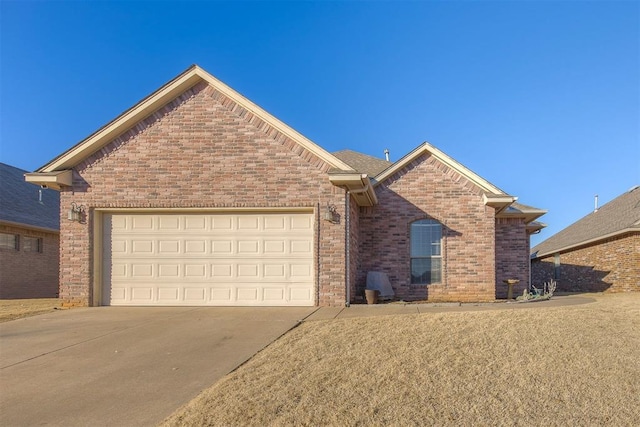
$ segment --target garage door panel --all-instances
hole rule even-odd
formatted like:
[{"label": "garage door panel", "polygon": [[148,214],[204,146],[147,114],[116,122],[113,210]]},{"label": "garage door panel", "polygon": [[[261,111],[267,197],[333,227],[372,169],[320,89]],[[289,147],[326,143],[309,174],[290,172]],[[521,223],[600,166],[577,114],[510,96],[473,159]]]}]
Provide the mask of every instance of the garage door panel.
[{"label": "garage door panel", "polygon": [[180,216],[158,216],[158,230],[178,230],[180,227]]},{"label": "garage door panel", "polygon": [[141,286],[130,288],[131,296],[131,301],[137,302],[148,303],[153,301],[153,286],[149,286],[145,287]]},{"label": "garage door panel", "polygon": [[211,242],[212,252],[213,255],[228,255],[233,253],[233,242],[230,240],[214,240]]},{"label": "garage door panel", "polygon": [[153,217],[148,215],[139,215],[131,217],[131,221],[127,221],[126,224],[129,224],[132,230],[152,230],[154,225]]},{"label": "garage door panel", "polygon": [[232,300],[232,289],[230,286],[226,287],[218,287],[210,289],[210,296],[211,296],[210,300],[213,305],[220,304],[229,304]]},{"label": "garage door panel", "polygon": [[222,231],[227,230],[231,230],[233,227],[233,217],[226,215],[216,215],[211,218],[211,226],[213,230]]},{"label": "garage door panel", "polygon": [[206,288],[204,287],[190,287],[184,287],[184,301],[189,302],[205,302]]},{"label": "garage door panel", "polygon": [[312,298],[312,294],[310,289],[305,286],[300,286],[296,287],[291,287],[289,290],[289,300],[293,303],[299,302],[303,304],[307,301]]},{"label": "garage door panel", "polygon": [[211,275],[214,279],[217,278],[228,278],[232,277],[233,273],[233,264],[230,263],[226,264],[219,263],[221,264],[215,264],[211,265]]},{"label": "garage door panel", "polygon": [[284,230],[286,226],[286,220],[284,216],[276,215],[271,216],[264,218],[264,230]]},{"label": "garage door panel", "polygon": [[287,267],[283,264],[263,264],[263,277],[268,278],[286,279],[285,269]]},{"label": "garage door panel", "polygon": [[207,270],[208,264],[195,264],[189,263],[191,264],[185,264],[184,269],[184,276],[188,278],[207,278]]},{"label": "garage door panel", "polygon": [[158,301],[166,303],[174,303],[179,301],[179,296],[180,290],[176,285],[175,287],[163,288],[158,288]]},{"label": "garage door panel", "polygon": [[259,217],[251,215],[246,215],[248,216],[243,216],[237,217],[237,230],[241,231],[246,230],[258,230],[259,226]]},{"label": "garage door panel", "polygon": [[184,243],[184,254],[188,255],[191,254],[200,254],[202,255],[207,254],[207,241],[203,239],[198,240],[186,240]]},{"label": "garage door panel", "polygon": [[182,269],[180,264],[158,264],[158,278],[162,279],[163,278],[176,279],[174,278],[182,277],[181,271]]},{"label": "garage door panel", "polygon": [[313,220],[312,216],[308,215],[309,216],[296,216],[290,217],[290,226],[291,230],[312,230],[313,226]]},{"label": "garage door panel", "polygon": [[180,240],[158,240],[158,255],[168,255],[172,256],[180,253]]},{"label": "garage door panel", "polygon": [[312,253],[312,245],[310,241],[306,240],[290,240],[290,253],[293,254],[304,255],[308,255]]},{"label": "garage door panel", "polygon": [[259,291],[257,287],[242,287],[240,288],[236,288],[236,301],[240,303],[255,303],[258,301],[258,297]]},{"label": "garage door panel", "polygon": [[184,216],[184,228],[187,230],[196,230],[201,231],[207,229],[207,218],[204,216],[196,215]]},{"label": "garage door panel", "polygon": [[259,279],[259,266],[256,264],[237,264],[236,277],[246,280],[249,279]]},{"label": "garage door panel", "polygon": [[105,302],[114,305],[314,305],[313,215],[304,213],[279,213],[275,214],[171,214],[139,215],[106,214],[104,220],[105,236]]},{"label": "garage door panel", "polygon": [[153,264],[141,264],[133,263],[131,266],[131,278],[133,279],[140,278],[147,279],[154,276],[153,271],[154,271]]},{"label": "garage door panel", "polygon": [[259,253],[259,249],[260,245],[258,240],[241,240],[237,242],[237,254],[249,254],[256,255]]},{"label": "garage door panel", "polygon": [[265,287],[263,290],[263,299],[266,301],[277,302],[285,300],[285,289],[281,288],[274,288]]}]

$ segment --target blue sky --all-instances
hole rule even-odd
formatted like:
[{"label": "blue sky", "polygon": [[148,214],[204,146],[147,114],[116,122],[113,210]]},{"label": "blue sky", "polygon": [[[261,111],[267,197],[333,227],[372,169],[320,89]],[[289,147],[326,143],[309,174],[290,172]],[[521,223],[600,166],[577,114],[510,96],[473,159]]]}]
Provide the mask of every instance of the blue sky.
[{"label": "blue sky", "polygon": [[0,1],[0,161],[33,171],[98,129],[194,62],[330,152],[347,148],[381,157],[386,147],[395,161],[426,140],[526,204],[550,210],[542,220],[550,225],[531,241],[541,241],[592,211],[595,193],[604,204],[640,182],[640,1],[444,1],[422,2],[104,2]]}]

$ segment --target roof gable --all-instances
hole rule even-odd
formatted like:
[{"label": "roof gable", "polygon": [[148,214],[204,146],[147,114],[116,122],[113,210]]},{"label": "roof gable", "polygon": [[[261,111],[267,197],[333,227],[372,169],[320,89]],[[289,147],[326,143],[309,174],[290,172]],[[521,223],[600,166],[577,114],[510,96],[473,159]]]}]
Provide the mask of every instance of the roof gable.
[{"label": "roof gable", "polygon": [[610,237],[631,231],[640,231],[640,185],[633,188],[572,224],[534,247],[532,252],[537,258],[562,251]]},{"label": "roof gable", "polygon": [[[55,231],[59,230],[59,193],[49,189],[38,189],[24,180],[24,175],[26,171],[0,162],[0,221],[18,225],[23,225]],[[43,191],[40,198],[39,191]]]},{"label": "roof gable", "polygon": [[[193,65],[176,77],[88,137],[37,170],[38,173],[49,173],[69,169],[73,167],[103,147],[115,138],[199,82],[205,82],[235,102],[241,107],[258,117],[302,147],[327,163],[330,167],[342,170],[351,170],[348,165],[305,137],[211,75],[196,65]],[[35,176],[30,182],[37,183]]]},{"label": "roof gable", "polygon": [[479,188],[484,193],[488,195],[506,195],[506,193],[484,179],[463,165],[447,155],[427,142],[425,142],[397,161],[390,167],[375,176],[376,186],[392,176],[420,156],[426,153],[432,156],[461,175]]}]

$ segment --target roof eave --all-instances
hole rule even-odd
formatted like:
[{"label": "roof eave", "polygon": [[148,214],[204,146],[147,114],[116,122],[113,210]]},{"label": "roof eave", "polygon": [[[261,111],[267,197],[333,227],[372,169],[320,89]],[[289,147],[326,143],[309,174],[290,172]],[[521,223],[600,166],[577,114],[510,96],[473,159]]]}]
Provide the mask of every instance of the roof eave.
[{"label": "roof eave", "polygon": [[547,227],[547,224],[534,221],[532,221],[526,225],[526,230],[528,234],[534,234],[540,232],[543,228]]},{"label": "roof eave", "polygon": [[534,221],[547,213],[547,210],[532,210],[528,211],[511,212],[503,211],[496,215],[497,218],[523,218],[525,223],[528,224]]},{"label": "roof eave", "polygon": [[59,191],[68,187],[72,187],[73,183],[73,174],[72,170],[60,170],[62,171],[45,172],[24,173],[25,181],[37,185],[39,185],[44,188],[50,188]]},{"label": "roof eave", "polygon": [[610,233],[594,238],[586,240],[562,247],[557,249],[540,252],[538,249],[535,259],[541,258],[558,253],[565,252],[571,249],[595,243],[599,241],[604,240],[621,235],[634,232],[640,232],[640,227],[629,227]]},{"label": "roof eave", "polygon": [[32,230],[44,232],[55,234],[59,234],[61,230],[47,227],[38,226],[26,223],[11,221],[0,219],[0,225],[32,229]]},{"label": "roof eave", "polygon": [[513,203],[517,200],[517,197],[512,196],[503,194],[488,194],[484,193],[483,196],[483,203],[487,206],[492,207],[496,209],[496,216]]},{"label": "roof eave", "polygon": [[353,196],[358,206],[373,206],[377,204],[378,200],[374,189],[369,177],[365,174],[350,172],[334,172],[329,174],[330,182],[334,185],[345,189],[349,194]]}]

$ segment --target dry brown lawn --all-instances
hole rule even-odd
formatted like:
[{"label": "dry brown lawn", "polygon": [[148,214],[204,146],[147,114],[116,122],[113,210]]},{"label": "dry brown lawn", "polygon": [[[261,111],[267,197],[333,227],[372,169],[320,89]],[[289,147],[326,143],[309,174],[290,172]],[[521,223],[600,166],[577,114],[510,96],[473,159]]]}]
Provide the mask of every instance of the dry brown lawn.
[{"label": "dry brown lawn", "polygon": [[409,315],[307,322],[287,334],[165,420],[164,426],[326,425],[345,426],[390,425],[541,425],[548,426],[581,425],[640,425],[640,294],[598,295],[595,303],[570,307],[545,308],[533,303],[530,309]]},{"label": "dry brown lawn", "polygon": [[0,300],[0,322],[4,322],[24,317],[50,312],[61,308],[61,303],[59,299],[55,298],[41,298],[37,299],[26,299],[4,300]]}]

